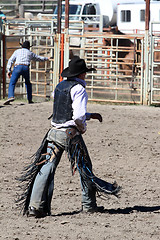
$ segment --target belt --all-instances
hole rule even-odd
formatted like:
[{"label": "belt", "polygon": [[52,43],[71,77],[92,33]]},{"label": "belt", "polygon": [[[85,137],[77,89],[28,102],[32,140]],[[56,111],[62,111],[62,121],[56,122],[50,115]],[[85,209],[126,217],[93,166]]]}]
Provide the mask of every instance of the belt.
[{"label": "belt", "polygon": [[15,66],[22,65],[30,67],[28,66],[30,65],[25,64],[15,64]]}]

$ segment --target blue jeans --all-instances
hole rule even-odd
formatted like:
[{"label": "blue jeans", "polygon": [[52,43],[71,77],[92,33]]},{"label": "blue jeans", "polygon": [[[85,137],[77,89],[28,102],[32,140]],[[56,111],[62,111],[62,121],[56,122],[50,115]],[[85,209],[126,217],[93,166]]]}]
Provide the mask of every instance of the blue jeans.
[{"label": "blue jeans", "polygon": [[[48,160],[42,167],[38,173],[35,179],[30,200],[30,202],[29,206],[35,207],[37,209],[50,213],[51,205],[51,201],[53,193],[54,187],[54,177],[56,169],[59,163],[64,150],[68,145],[68,138],[65,131],[61,130],[51,129],[49,133],[48,134],[48,140],[49,140],[47,152],[48,154],[47,156]],[[86,208],[94,208],[96,205],[96,192],[94,188],[93,189],[88,187],[87,188],[87,184],[83,185],[81,183],[82,195],[82,205]],[[51,162],[50,157],[51,156],[53,152],[53,148],[56,153],[56,155]],[[80,139],[83,143],[84,147],[86,147],[82,137],[83,136],[79,135]],[[55,145],[54,145],[53,141],[57,144],[58,148],[55,149]],[[92,168],[91,164],[90,159],[88,154],[89,162],[89,163]],[[81,176],[80,179],[81,181]]]},{"label": "blue jeans", "polygon": [[32,85],[30,81],[29,71],[29,67],[24,65],[18,65],[14,67],[10,81],[9,85],[8,94],[8,98],[14,97],[14,93],[16,82],[17,84],[18,79],[21,75],[23,76],[25,80],[25,84],[27,91],[27,98],[28,100],[32,100]]}]

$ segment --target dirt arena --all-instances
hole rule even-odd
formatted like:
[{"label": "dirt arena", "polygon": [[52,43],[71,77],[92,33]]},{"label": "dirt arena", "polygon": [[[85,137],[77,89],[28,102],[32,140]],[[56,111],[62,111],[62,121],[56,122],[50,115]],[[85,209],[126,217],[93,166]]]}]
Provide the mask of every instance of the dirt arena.
[{"label": "dirt arena", "polygon": [[14,202],[18,184],[15,178],[20,176],[21,170],[30,162],[29,158],[38,148],[45,133],[50,127],[50,121],[48,118],[52,112],[52,102],[37,103],[29,105],[24,101],[14,101],[11,106],[3,106],[3,100],[0,101],[0,152],[1,156],[0,173],[0,194],[1,198],[0,209],[0,239],[19,240],[57,240],[61,239],[68,240],[75,240],[79,239],[86,240],[103,240],[107,239],[114,240],[160,240],[160,107],[136,106],[124,106],[112,105],[88,104],[88,112],[98,112],[102,114],[103,118],[103,124],[93,119],[88,124],[88,129],[84,136],[85,141],[92,159],[94,174],[111,183],[115,180],[122,186],[121,196],[118,198],[111,196],[105,199],[96,198],[98,205],[103,205],[105,209],[104,213],[99,213],[89,214],[81,212],[81,192],[78,172],[72,178],[68,160],[66,154],[63,155],[55,176],[55,189],[52,204],[52,215],[42,219],[28,218],[20,213]]}]

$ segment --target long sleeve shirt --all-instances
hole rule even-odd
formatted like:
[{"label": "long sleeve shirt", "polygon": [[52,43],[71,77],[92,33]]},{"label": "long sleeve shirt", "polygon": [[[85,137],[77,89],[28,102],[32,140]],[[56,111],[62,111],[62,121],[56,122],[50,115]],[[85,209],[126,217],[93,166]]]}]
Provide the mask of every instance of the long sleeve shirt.
[{"label": "long sleeve shirt", "polygon": [[31,51],[26,48],[23,48],[16,50],[12,55],[8,61],[7,68],[8,72],[11,72],[12,64],[15,62],[16,65],[19,65],[21,64],[28,65],[29,67],[31,60],[40,61],[44,61],[48,60],[48,57],[44,57],[37,55]]},{"label": "long sleeve shirt", "polygon": [[87,105],[88,97],[87,93],[85,89],[86,83],[84,80],[77,78],[73,78],[81,84],[78,84],[71,88],[71,94],[73,113],[73,119],[62,124],[57,124],[52,121],[51,122],[52,126],[56,127],[57,128],[72,126],[76,126],[77,128],[83,132],[87,131],[86,130],[86,120],[90,120],[90,113],[87,113]]}]

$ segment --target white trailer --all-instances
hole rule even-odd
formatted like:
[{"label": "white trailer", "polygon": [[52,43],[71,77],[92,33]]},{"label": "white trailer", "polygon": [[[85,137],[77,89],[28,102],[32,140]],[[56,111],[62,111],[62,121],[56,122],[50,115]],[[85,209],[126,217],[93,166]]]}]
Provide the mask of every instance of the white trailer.
[{"label": "white trailer", "polygon": [[[145,29],[145,14],[146,2],[144,1],[139,1],[139,3],[130,3],[128,0],[128,3],[121,3],[117,5],[117,25],[119,30],[126,33],[144,33]],[[150,4],[150,23],[153,22],[159,22],[160,20],[160,1],[151,1]],[[158,26],[153,29],[155,31],[160,31],[159,26],[160,25],[155,25]]]},{"label": "white trailer", "polygon": [[[83,20],[88,23],[91,19],[91,21],[94,21],[94,18],[96,22],[96,16],[102,16],[103,18],[103,27],[114,26],[117,24],[117,5],[120,4],[128,2],[127,0],[72,0],[70,1],[69,2],[69,19],[72,20]],[[65,14],[65,1],[62,1],[62,16],[66,15]],[[58,5],[53,13],[57,16],[58,9]],[[138,0],[132,0],[128,1],[131,3],[133,2],[135,3],[140,1]]]}]

